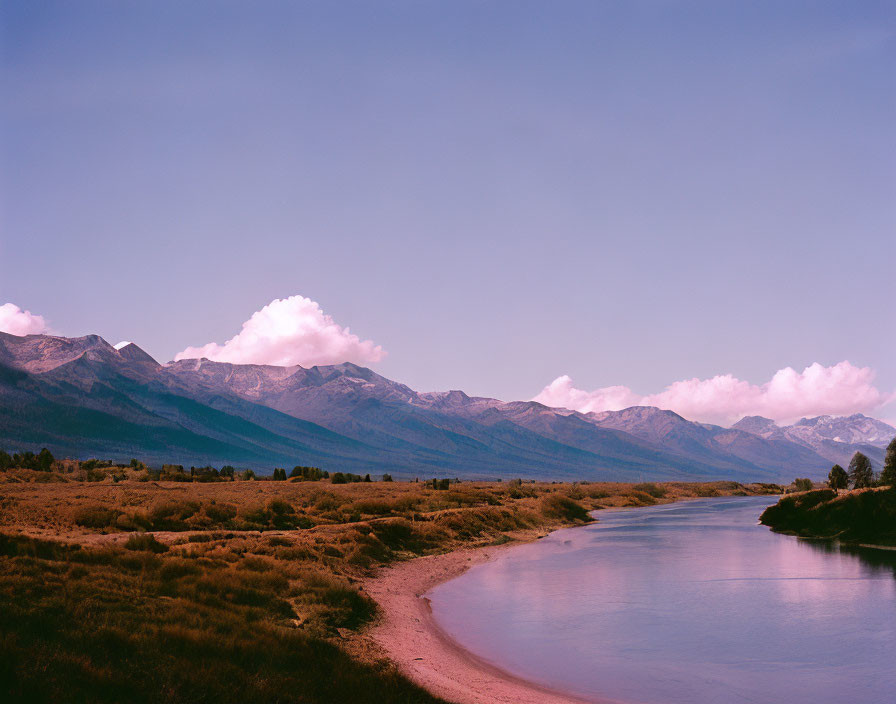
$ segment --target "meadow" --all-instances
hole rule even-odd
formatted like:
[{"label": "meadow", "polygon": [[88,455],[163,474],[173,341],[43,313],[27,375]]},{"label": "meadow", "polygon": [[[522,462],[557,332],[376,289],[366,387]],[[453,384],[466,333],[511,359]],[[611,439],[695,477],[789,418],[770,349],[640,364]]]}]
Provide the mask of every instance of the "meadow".
[{"label": "meadow", "polygon": [[384,565],[416,556],[537,538],[556,528],[588,522],[588,511],[609,507],[642,506],[704,496],[774,493],[781,487],[730,482],[657,484],[490,482],[422,482],[302,480],[158,481],[144,466],[85,468],[78,462],[55,462],[51,471],[15,468],[0,472],[0,680],[4,702],[439,702],[405,678],[365,638],[365,628],[376,620],[377,608],[360,583]]}]

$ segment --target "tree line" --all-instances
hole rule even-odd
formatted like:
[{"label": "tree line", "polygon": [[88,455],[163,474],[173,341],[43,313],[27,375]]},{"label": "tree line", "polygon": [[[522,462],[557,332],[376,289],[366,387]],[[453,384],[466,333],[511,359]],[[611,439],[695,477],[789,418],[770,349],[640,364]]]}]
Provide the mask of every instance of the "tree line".
[{"label": "tree line", "polygon": [[855,452],[846,471],[837,463],[831,469],[828,476],[828,485],[834,490],[851,488],[858,489],[879,486],[887,486],[896,487],[896,438],[892,439],[886,450],[884,464],[880,475],[876,476],[870,459],[861,452]]}]

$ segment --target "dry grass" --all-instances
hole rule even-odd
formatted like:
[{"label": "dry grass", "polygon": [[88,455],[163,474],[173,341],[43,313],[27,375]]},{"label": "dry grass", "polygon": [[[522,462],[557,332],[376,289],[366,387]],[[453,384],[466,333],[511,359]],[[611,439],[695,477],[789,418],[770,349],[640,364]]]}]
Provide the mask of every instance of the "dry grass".
[{"label": "dry grass", "polygon": [[698,496],[763,492],[762,488],[729,483],[640,485],[599,483],[564,484],[509,482],[452,484],[448,490],[437,490],[420,483],[381,482],[334,485],[328,482],[245,481],[216,483],[138,482],[132,469],[115,479],[110,471],[103,481],[79,481],[77,473],[58,473],[58,481],[44,481],[46,473],[16,470],[0,474],[0,684],[4,701],[305,702],[431,702],[438,701],[403,678],[387,662],[353,660],[340,645],[374,617],[376,606],[356,584],[372,569],[392,561],[468,546],[495,544],[587,520],[587,510],[616,506],[637,506]]}]

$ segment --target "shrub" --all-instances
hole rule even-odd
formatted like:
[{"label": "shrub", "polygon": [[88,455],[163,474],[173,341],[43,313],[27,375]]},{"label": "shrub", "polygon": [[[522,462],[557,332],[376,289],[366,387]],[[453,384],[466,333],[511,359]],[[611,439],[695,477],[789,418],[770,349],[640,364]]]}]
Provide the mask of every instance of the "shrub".
[{"label": "shrub", "polygon": [[324,491],[320,491],[312,495],[311,499],[316,510],[321,512],[328,511],[332,511],[337,509],[342,505],[343,501],[333,493]]},{"label": "shrub", "polygon": [[188,502],[168,501],[157,505],[150,511],[148,517],[154,529],[175,531],[183,530],[187,527],[185,521],[193,516],[199,511],[200,505],[196,502]]},{"label": "shrub", "polygon": [[205,513],[212,522],[218,524],[223,524],[227,523],[237,516],[237,511],[235,507],[229,504],[223,503],[216,503],[204,505],[203,509]]},{"label": "shrub", "polygon": [[586,521],[590,519],[587,510],[574,500],[560,494],[554,493],[546,496],[541,500],[541,510],[544,515],[551,518],[573,521]]},{"label": "shrub", "polygon": [[74,522],[78,525],[89,528],[96,529],[102,529],[113,525],[117,518],[120,512],[112,509],[97,505],[85,507],[77,511],[74,516]]},{"label": "shrub", "polygon": [[643,492],[650,495],[652,497],[658,499],[664,497],[667,493],[666,488],[654,483],[640,483],[633,486],[633,490]]},{"label": "shrub", "polygon": [[134,551],[148,551],[154,553],[163,553],[169,550],[168,546],[158,541],[152,534],[145,533],[143,534],[134,534],[130,536],[123,546],[127,549]]},{"label": "shrub", "polygon": [[811,491],[813,487],[813,483],[811,479],[807,478],[795,478],[792,484],[794,491],[799,492]]}]

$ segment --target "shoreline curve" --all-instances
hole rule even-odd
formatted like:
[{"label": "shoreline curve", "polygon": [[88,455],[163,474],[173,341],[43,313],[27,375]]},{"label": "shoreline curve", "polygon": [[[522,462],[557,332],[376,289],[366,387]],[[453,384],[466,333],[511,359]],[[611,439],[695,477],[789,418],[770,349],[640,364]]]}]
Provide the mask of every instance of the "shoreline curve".
[{"label": "shoreline curve", "polygon": [[437,555],[420,557],[388,567],[364,582],[363,590],[379,604],[381,616],[365,635],[405,676],[435,695],[458,704],[611,704],[607,699],[586,699],[545,687],[506,671],[467,650],[444,631],[435,621],[426,594],[437,585],[459,576],[475,565],[488,561],[499,551],[518,545],[519,541],[500,546],[468,548]]}]

